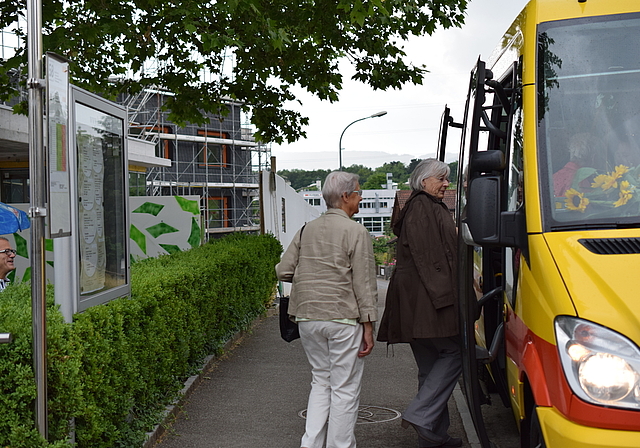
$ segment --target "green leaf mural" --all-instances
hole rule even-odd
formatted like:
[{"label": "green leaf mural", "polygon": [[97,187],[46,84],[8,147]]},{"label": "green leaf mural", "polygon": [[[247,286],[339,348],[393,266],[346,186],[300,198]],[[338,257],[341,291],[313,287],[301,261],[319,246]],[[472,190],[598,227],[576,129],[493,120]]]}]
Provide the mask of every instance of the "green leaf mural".
[{"label": "green leaf mural", "polygon": [[179,196],[175,196],[176,200],[182,209],[183,211],[191,213],[195,215],[199,215],[200,211],[199,202],[194,200],[189,200]]},{"label": "green leaf mural", "polygon": [[169,197],[140,198],[136,197],[130,198],[131,209],[137,212],[131,214],[131,226],[130,237],[132,241],[131,248],[137,258],[154,257],[180,250],[185,250],[200,246],[203,241],[203,225],[200,207],[201,201],[200,196],[173,196]]},{"label": "green leaf mural", "polygon": [[22,278],[22,282],[26,282],[31,280],[31,267],[27,267]]},{"label": "green leaf mural", "polygon": [[177,232],[180,230],[165,223],[162,222],[153,226],[152,226],[145,229],[149,234],[155,238],[161,235],[169,233]]},{"label": "green leaf mural", "polygon": [[20,235],[14,232],[14,236],[17,254],[18,255],[25,258],[29,258],[29,253],[26,239]]},{"label": "green leaf mural", "polygon": [[130,239],[135,242],[145,255],[147,254],[146,249],[146,237],[143,232],[138,229],[132,224],[130,227]]},{"label": "green leaf mural", "polygon": [[165,244],[159,244],[162,248],[166,250],[169,254],[172,254],[177,253],[182,251],[179,246],[175,245]]},{"label": "green leaf mural", "polygon": [[200,244],[201,236],[200,238],[201,232],[201,230],[196,218],[192,218],[191,228],[191,232],[189,237],[188,240],[189,245],[193,248],[199,246]]},{"label": "green leaf mural", "polygon": [[133,213],[145,213],[150,214],[154,216],[156,216],[161,212],[165,205],[150,202],[146,202],[133,211]]}]

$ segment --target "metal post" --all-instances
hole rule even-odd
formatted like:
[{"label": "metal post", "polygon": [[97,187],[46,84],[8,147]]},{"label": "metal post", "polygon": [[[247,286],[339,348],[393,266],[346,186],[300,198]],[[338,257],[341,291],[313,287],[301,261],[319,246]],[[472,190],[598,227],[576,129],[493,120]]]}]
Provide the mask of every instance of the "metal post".
[{"label": "metal post", "polygon": [[348,128],[355,123],[369,118],[374,118],[383,116],[387,114],[386,110],[376,113],[366,117],[358,119],[352,122],[345,127],[342,132],[339,141],[339,169],[341,172],[342,168],[342,138],[344,134],[347,129]]},{"label": "metal post", "polygon": [[30,186],[31,249],[32,315],[34,344],[34,368],[37,390],[35,413],[37,429],[42,437],[48,439],[47,421],[46,326],[44,231],[46,213],[44,188],[46,176],[44,159],[43,128],[43,94],[44,82],[43,78],[42,13],[42,0],[27,0],[27,27],[29,110],[29,152]]}]

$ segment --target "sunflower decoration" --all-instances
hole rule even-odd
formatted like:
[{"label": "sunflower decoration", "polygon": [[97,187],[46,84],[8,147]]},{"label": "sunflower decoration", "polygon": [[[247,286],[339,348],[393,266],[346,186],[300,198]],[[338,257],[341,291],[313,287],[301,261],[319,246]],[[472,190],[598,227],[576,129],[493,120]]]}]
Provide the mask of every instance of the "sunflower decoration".
[{"label": "sunflower decoration", "polygon": [[632,187],[628,181],[623,181],[620,183],[619,198],[614,204],[613,203],[614,207],[618,207],[627,203],[633,196]]},{"label": "sunflower decoration", "polygon": [[623,165],[619,165],[615,167],[614,171],[607,174],[602,174],[595,177],[594,181],[591,185],[592,188],[600,188],[605,191],[614,188],[618,188],[618,180],[625,174],[629,171],[629,168]]},{"label": "sunflower decoration", "polygon": [[578,187],[574,182],[574,187],[565,192],[564,208],[567,210],[591,213],[598,213],[613,208],[618,208],[632,202],[640,202],[640,195],[638,189],[640,185],[640,167],[632,169],[624,165],[617,165],[612,171],[595,175],[591,179],[589,184]]},{"label": "sunflower decoration", "polygon": [[566,196],[565,203],[566,209],[575,211],[579,211],[583,213],[586,209],[590,202],[588,198],[586,198],[584,194],[572,188],[566,191]]}]

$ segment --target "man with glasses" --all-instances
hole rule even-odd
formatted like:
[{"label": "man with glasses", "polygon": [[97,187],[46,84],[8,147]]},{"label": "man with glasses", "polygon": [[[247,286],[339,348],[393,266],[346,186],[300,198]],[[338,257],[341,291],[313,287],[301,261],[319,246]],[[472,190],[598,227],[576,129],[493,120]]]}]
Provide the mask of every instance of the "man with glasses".
[{"label": "man with glasses", "polygon": [[0,237],[0,291],[3,291],[9,283],[7,276],[11,271],[15,270],[14,259],[16,255],[16,251],[12,249],[10,243],[8,239],[4,237]]}]

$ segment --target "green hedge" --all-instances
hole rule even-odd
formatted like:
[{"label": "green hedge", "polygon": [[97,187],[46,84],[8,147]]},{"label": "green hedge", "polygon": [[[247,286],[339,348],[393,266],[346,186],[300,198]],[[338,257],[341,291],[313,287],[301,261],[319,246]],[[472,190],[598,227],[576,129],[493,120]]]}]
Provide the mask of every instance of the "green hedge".
[{"label": "green hedge", "polygon": [[135,263],[131,268],[132,297],[118,299],[75,316],[73,324],[66,324],[53,302],[53,287],[47,287],[48,387],[49,443],[43,442],[34,426],[34,407],[36,393],[32,357],[32,332],[30,286],[26,284],[11,286],[0,294],[0,331],[13,333],[14,342],[0,345],[0,447],[68,447],[69,422],[74,421],[76,447],[141,447],[146,433],[158,422],[164,407],[176,397],[187,377],[195,372],[206,355],[217,352],[230,337],[262,313],[270,302],[276,283],[274,268],[283,248],[273,236],[234,234],[191,250]]}]

